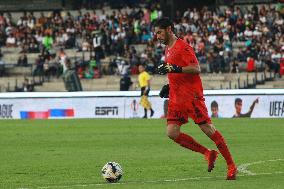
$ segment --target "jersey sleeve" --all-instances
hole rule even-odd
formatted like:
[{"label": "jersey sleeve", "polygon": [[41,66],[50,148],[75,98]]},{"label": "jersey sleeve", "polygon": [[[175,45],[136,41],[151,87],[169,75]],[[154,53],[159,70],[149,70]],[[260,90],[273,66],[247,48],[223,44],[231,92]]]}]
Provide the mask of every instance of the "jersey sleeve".
[{"label": "jersey sleeve", "polygon": [[192,47],[188,46],[186,46],[183,48],[182,55],[182,59],[185,64],[184,66],[195,65],[199,64],[198,63],[198,61],[196,57],[195,53]]},{"label": "jersey sleeve", "polygon": [[148,74],[145,74],[145,80],[147,81],[151,79],[151,78],[150,74],[146,73]]}]

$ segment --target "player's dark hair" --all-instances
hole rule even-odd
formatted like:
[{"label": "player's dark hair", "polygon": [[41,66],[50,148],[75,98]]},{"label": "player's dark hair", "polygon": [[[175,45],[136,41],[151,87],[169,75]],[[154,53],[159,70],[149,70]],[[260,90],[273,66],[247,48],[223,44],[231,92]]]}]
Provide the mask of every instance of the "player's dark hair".
[{"label": "player's dark hair", "polygon": [[215,100],[211,102],[211,108],[214,107],[218,108],[218,104]]},{"label": "player's dark hair", "polygon": [[242,99],[240,98],[236,98],[235,100],[235,104],[242,102]]},{"label": "player's dark hair", "polygon": [[167,27],[171,26],[171,30],[174,31],[174,25],[173,23],[169,18],[165,17],[163,18],[161,18],[157,20],[154,24],[155,27],[158,27],[162,29],[166,29]]}]

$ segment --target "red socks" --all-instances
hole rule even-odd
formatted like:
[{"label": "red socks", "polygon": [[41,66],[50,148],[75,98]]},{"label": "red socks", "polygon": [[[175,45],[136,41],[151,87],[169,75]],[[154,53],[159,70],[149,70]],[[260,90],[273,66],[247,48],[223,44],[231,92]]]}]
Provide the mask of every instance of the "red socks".
[{"label": "red socks", "polygon": [[190,136],[183,133],[179,133],[181,134],[175,139],[175,142],[186,148],[196,152],[198,152],[202,154],[205,154],[209,152],[209,150],[205,147],[198,143],[191,137]]},{"label": "red socks", "polygon": [[[179,133],[181,134],[175,139],[175,142],[186,148],[196,152],[198,152],[205,155],[206,153],[207,155],[210,151],[205,147],[198,143],[191,137],[190,136],[183,133]],[[223,137],[219,131],[217,131],[210,137],[212,141],[214,141],[217,147],[222,155],[226,161],[228,166],[234,165],[234,162],[231,155],[229,150],[227,146]]]},{"label": "red socks", "polygon": [[223,137],[219,131],[217,131],[209,138],[214,141],[217,147],[222,155],[226,161],[228,166],[234,164],[234,162],[232,158],[229,150],[227,146]]}]

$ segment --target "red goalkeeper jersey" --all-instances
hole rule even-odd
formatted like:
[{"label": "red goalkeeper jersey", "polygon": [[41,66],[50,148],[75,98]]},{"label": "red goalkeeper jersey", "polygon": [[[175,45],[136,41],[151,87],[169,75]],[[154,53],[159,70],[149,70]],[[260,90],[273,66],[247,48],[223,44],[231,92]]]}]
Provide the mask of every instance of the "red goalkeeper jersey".
[{"label": "red goalkeeper jersey", "polygon": [[[180,105],[186,105],[183,103],[189,102],[189,99],[192,99],[194,97],[203,97],[203,89],[201,79],[199,74],[180,73],[169,73],[168,75],[170,90],[169,98],[173,104]],[[170,64],[174,64],[178,66],[183,67],[190,65],[195,65],[199,64],[195,54],[194,50],[191,46],[181,39],[179,39],[175,42],[174,46],[169,49],[167,47],[165,54],[165,61]]]}]

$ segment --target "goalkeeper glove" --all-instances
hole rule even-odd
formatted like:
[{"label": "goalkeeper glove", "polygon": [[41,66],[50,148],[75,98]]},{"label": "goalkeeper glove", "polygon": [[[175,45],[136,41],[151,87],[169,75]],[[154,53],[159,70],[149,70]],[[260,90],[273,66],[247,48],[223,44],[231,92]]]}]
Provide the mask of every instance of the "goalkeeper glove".
[{"label": "goalkeeper glove", "polygon": [[174,65],[164,63],[162,64],[160,64],[157,69],[157,71],[160,75],[164,75],[168,73],[181,73],[182,71],[182,67],[180,67],[176,65],[172,64]]},{"label": "goalkeeper glove", "polygon": [[169,91],[170,87],[169,89],[169,84],[167,84],[163,86],[159,94],[160,97],[163,98],[169,98]]}]

